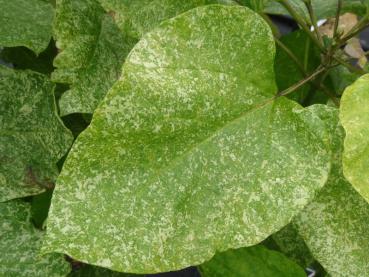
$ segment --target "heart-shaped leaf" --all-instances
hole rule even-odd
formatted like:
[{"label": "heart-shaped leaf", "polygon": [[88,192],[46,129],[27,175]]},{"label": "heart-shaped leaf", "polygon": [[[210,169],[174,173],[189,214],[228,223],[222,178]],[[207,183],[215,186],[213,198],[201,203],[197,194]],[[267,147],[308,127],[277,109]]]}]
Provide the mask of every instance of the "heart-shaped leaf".
[{"label": "heart-shaped leaf", "polygon": [[275,48],[271,31],[262,18],[245,7],[211,5],[197,8],[165,22],[158,28],[144,36],[131,52],[124,65],[121,78],[113,87],[95,113],[90,127],[79,136],[65,164],[54,193],[48,224],[48,236],[44,250],[68,253],[77,259],[124,272],[144,273],[174,270],[201,263],[209,259],[218,251],[256,244],[288,223],[312,198],[325,183],[330,166],[328,139],[321,119],[293,102],[282,97],[274,101],[276,91],[273,68]]}]

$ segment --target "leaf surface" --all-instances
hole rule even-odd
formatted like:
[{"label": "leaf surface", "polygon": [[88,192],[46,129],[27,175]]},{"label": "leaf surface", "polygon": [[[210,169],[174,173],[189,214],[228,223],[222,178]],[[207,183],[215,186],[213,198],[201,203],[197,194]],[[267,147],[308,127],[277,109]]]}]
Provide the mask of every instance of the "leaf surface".
[{"label": "leaf surface", "polygon": [[52,34],[52,23],[54,15],[54,11],[52,5],[40,0],[0,0],[0,46],[5,47],[26,46],[38,54],[48,47]]},{"label": "leaf surface", "polygon": [[[120,75],[122,65],[128,53],[144,34],[157,26],[163,21],[195,7],[207,4],[206,0],[189,0],[185,1],[177,0],[143,0],[137,1],[127,0],[123,1],[109,0],[83,0],[79,1],[65,0],[59,0],[57,3],[56,18],[54,30],[56,35],[58,46],[63,50],[54,62],[58,70],[52,74],[53,81],[71,83],[71,89],[64,94],[60,101],[60,108],[62,116],[73,113],[92,113],[110,88]],[[102,6],[106,9],[107,13],[103,10]]]},{"label": "leaf surface", "polygon": [[343,171],[346,178],[361,195],[369,202],[369,119],[369,74],[368,74],[361,77],[345,90],[341,100],[340,115],[340,120],[346,132],[346,135],[344,143],[343,166]]},{"label": "leaf surface", "polygon": [[312,108],[324,119],[331,134],[332,140],[333,159],[331,172],[328,181],[315,200],[311,203],[294,219],[293,224],[304,239],[312,254],[327,271],[332,276],[369,276],[369,232],[368,228],[369,216],[369,205],[352,187],[345,179],[342,172],[341,155],[343,148],[344,131],[338,120],[338,109],[326,107],[328,106],[317,105]]},{"label": "leaf surface", "polygon": [[63,255],[59,254],[50,254],[43,256],[39,256],[39,252],[44,234],[44,232],[38,230],[33,227],[30,221],[31,212],[29,204],[20,200],[13,200],[4,203],[0,203],[0,250],[2,254],[0,257],[0,275],[10,277],[48,276],[55,277],[66,276],[71,269]]},{"label": "leaf surface", "polygon": [[239,277],[249,276],[258,277],[305,277],[306,275],[303,269],[295,263],[277,251],[269,250],[265,247],[261,245],[257,245],[252,247],[236,249],[217,254],[209,261],[203,264],[199,267],[202,277],[222,277],[226,276]]},{"label": "leaf surface", "polygon": [[292,101],[283,98],[273,101],[276,90],[274,82],[273,62],[275,51],[272,34],[264,20],[245,7],[216,5],[197,8],[165,22],[156,30],[145,35],[132,51],[124,64],[121,78],[113,87],[95,113],[90,126],[78,138],[65,164],[52,200],[45,251],[54,251],[67,253],[79,260],[124,272],[147,273],[174,270],[201,263],[211,258],[216,251],[256,244],[288,223],[312,198],[315,192],[325,183],[330,167],[327,140],[322,121]]},{"label": "leaf surface", "polygon": [[289,224],[283,228],[276,233],[272,235],[272,238],[279,249],[277,249],[286,256],[300,265],[305,268],[312,264],[314,260],[308,248],[303,239],[299,234],[293,224]]},{"label": "leaf surface", "polygon": [[0,137],[0,202],[15,198],[37,194],[52,186],[58,174],[56,163],[68,151],[73,139],[71,133],[63,125],[56,113],[53,91],[54,85],[43,75],[30,71],[18,71],[0,66]]}]

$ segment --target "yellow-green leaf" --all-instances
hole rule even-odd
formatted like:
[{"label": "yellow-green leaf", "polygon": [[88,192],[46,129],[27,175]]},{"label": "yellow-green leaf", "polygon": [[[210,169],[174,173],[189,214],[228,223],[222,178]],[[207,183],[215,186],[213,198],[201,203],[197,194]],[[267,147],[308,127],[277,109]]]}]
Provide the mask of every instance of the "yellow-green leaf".
[{"label": "yellow-green leaf", "polygon": [[273,71],[275,48],[271,31],[262,18],[247,8],[236,6],[211,5],[194,9],[165,22],[153,31],[145,35],[130,53],[123,67],[121,78],[113,87],[95,113],[89,128],[79,136],[66,161],[53,197],[48,224],[48,237],[43,250],[67,253],[77,259],[123,272],[146,273],[174,270],[201,263],[211,258],[215,252],[258,243],[287,224],[312,198],[325,183],[330,166],[328,141],[322,119],[292,101],[282,97],[274,101],[276,90]]}]

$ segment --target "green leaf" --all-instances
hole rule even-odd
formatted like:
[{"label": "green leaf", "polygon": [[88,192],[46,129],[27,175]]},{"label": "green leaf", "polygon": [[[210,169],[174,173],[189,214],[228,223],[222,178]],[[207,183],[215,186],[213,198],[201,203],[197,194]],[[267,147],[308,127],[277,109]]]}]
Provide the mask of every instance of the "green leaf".
[{"label": "green leaf", "polygon": [[338,110],[336,109],[321,105],[316,105],[311,108],[324,119],[331,134],[332,140],[333,159],[331,172],[327,183],[313,202],[308,205],[301,214],[296,217],[293,222],[299,233],[304,239],[310,250],[313,255],[327,271],[332,276],[369,276],[369,231],[368,227],[369,217],[369,205],[351,186],[345,179],[342,173],[341,155],[343,147],[344,130],[338,121]]},{"label": "green leaf", "polygon": [[30,205],[20,200],[14,200],[4,203],[0,203],[0,251],[2,254],[0,257],[0,276],[17,277],[42,276],[55,277],[66,276],[71,269],[69,265],[62,254],[50,254],[40,257],[39,252],[44,234],[44,232],[35,229],[30,222]]},{"label": "green leaf", "polygon": [[346,178],[361,195],[369,202],[369,119],[369,74],[363,76],[345,90],[341,100],[340,115],[341,122],[346,132],[346,135],[344,143],[343,166],[343,171]]},{"label": "green leaf", "polygon": [[[282,91],[290,87],[306,77],[302,72],[302,69],[309,74],[320,64],[319,52],[318,52],[308,35],[301,30],[300,30],[282,37],[280,40],[296,57],[301,62],[302,68],[299,67],[290,57],[282,47],[277,47],[277,52],[275,62],[276,81],[279,91]],[[291,94],[289,97],[301,103],[305,99],[311,87],[312,86],[308,83],[301,87]]]},{"label": "green leaf", "polygon": [[40,0],[0,0],[0,46],[5,47],[26,46],[38,54],[48,47],[52,34],[52,24],[54,13],[52,5]]},{"label": "green leaf", "polygon": [[57,116],[53,92],[54,85],[43,75],[30,71],[18,71],[0,66],[0,132],[1,136],[0,151],[0,202],[16,198],[40,193],[51,186],[58,174],[56,163],[68,150],[72,142],[73,138]]},{"label": "green leaf", "polygon": [[203,264],[199,267],[202,277],[222,277],[226,276],[239,277],[251,276],[256,277],[306,277],[304,270],[282,254],[276,251],[268,250],[265,246],[257,245],[252,247],[233,250],[217,254],[209,261]]},{"label": "green leaf", "polygon": [[61,115],[66,115],[72,113],[92,113],[113,83],[117,80],[125,57],[133,45],[129,41],[125,41],[120,31],[117,27],[112,17],[106,14],[96,0],[82,0],[78,1],[68,0],[57,0],[56,17],[54,25],[54,31],[57,42],[57,46],[61,51],[54,61],[56,68],[52,75],[52,81],[70,84],[71,89],[62,95],[59,103]]},{"label": "green leaf", "polygon": [[289,224],[276,233],[272,235],[272,238],[279,249],[278,250],[295,262],[305,268],[312,264],[314,260],[309,250],[302,237],[298,233],[296,229],[292,224]]},{"label": "green leaf", "polygon": [[31,219],[36,228],[40,228],[38,229],[43,229],[46,218],[47,218],[52,196],[52,190],[48,190],[43,193],[38,195],[33,196],[31,203],[31,212],[32,216]]},{"label": "green leaf", "polygon": [[91,125],[78,138],[65,163],[53,197],[48,224],[48,237],[43,250],[67,253],[78,260],[125,272],[144,273],[174,270],[201,263],[211,258],[215,252],[255,244],[281,228],[309,202],[326,181],[330,165],[328,143],[322,121],[295,103],[282,97],[273,102],[276,90],[273,69],[275,49],[272,35],[268,26],[260,16],[245,7],[213,5],[197,8],[165,22],[160,27],[145,35],[132,51],[124,64],[121,77],[95,112]]},{"label": "green leaf", "polygon": [[[315,14],[318,19],[323,19],[335,16],[336,14],[338,2],[340,0],[311,0],[312,4]],[[343,0],[343,5],[341,11],[342,14],[348,12],[357,13],[355,14],[364,15],[366,11],[365,3],[364,5],[361,0]],[[288,14],[287,10],[276,0],[270,0],[266,6],[265,12],[273,14]],[[303,0],[289,0],[290,5],[301,15],[307,20],[310,21],[309,14]]]}]

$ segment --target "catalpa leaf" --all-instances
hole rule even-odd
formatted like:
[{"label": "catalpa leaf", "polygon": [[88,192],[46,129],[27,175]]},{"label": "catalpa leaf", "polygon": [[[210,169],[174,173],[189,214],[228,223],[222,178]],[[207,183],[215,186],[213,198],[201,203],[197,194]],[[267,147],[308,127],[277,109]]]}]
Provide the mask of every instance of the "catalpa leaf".
[{"label": "catalpa leaf", "polygon": [[111,16],[107,15],[96,0],[82,0],[78,1],[68,0],[58,0],[56,8],[56,17],[54,25],[54,31],[57,42],[57,46],[61,51],[54,61],[56,68],[52,75],[53,81],[57,82],[70,84],[70,89],[62,95],[59,103],[60,107],[61,115],[66,115],[72,113],[92,113],[100,101],[105,95],[107,91],[120,75],[121,66],[132,45],[125,41],[120,31]]},{"label": "catalpa leaf", "polygon": [[284,98],[273,101],[276,90],[274,79],[273,64],[275,48],[271,31],[263,19],[249,9],[238,6],[210,5],[197,8],[165,22],[158,28],[144,36],[131,52],[123,66],[122,75],[96,111],[91,124],[78,138],[65,163],[53,197],[48,224],[48,237],[43,250],[66,253],[79,260],[124,272],[145,273],[175,270],[207,261],[218,251],[256,244],[288,223],[313,197],[316,191],[324,185],[330,168],[328,142],[321,119],[293,102]]},{"label": "catalpa leaf", "polygon": [[265,247],[261,245],[257,245],[252,247],[233,250],[229,250],[225,252],[217,254],[209,261],[203,264],[199,267],[202,277],[222,277],[226,276],[239,277],[249,276],[258,277],[306,277],[305,271],[295,263],[277,251],[269,250]]},{"label": "catalpa leaf", "polygon": [[[92,113],[115,81],[118,79],[124,59],[143,34],[156,27],[161,22],[200,5],[206,4],[206,0],[189,0],[185,1],[177,0],[142,0],[138,1],[92,0],[73,1],[69,0],[60,0],[57,2],[56,17],[54,29],[58,46],[62,51],[56,59],[54,63],[57,69],[52,76],[54,81],[67,83],[71,84],[71,89],[62,96],[59,104],[62,116],[72,113]],[[108,14],[104,12],[99,2],[103,5]]]},{"label": "catalpa leaf", "polygon": [[66,129],[56,114],[53,91],[54,85],[43,75],[29,71],[18,71],[0,66],[0,135],[0,202],[15,198],[37,194],[52,186],[58,174],[56,163],[68,150],[73,140],[71,133]]},{"label": "catalpa leaf", "polygon": [[30,222],[30,204],[24,202],[20,200],[13,200],[4,203],[0,203],[0,250],[2,254],[0,257],[0,275],[10,277],[48,276],[55,277],[66,276],[71,269],[63,254],[51,254],[40,256],[39,253],[44,235],[44,232],[36,229]]},{"label": "catalpa leaf", "polygon": [[29,48],[38,54],[47,48],[52,35],[52,24],[54,13],[52,5],[41,0],[0,0],[0,46],[5,47],[24,46]]},{"label": "catalpa leaf", "polygon": [[340,115],[341,122],[346,132],[346,135],[344,143],[343,166],[343,171],[346,178],[361,195],[369,202],[369,119],[369,74],[363,76],[360,78],[345,90],[341,100]]},{"label": "catalpa leaf", "polygon": [[304,239],[312,254],[327,271],[332,276],[369,276],[369,232],[368,228],[369,216],[369,205],[352,187],[345,179],[342,172],[341,155],[343,148],[344,130],[338,121],[338,109],[320,105],[311,108],[324,119],[331,134],[332,140],[333,159],[331,172],[328,181],[315,200],[311,203],[294,219],[293,223],[299,233]]}]

